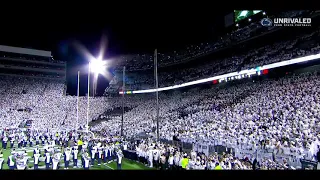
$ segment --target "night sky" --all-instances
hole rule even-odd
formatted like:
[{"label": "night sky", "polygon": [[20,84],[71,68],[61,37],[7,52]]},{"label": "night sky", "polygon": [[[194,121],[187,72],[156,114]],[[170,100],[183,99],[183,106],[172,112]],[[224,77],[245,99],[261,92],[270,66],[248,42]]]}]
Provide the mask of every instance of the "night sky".
[{"label": "night sky", "polygon": [[[105,58],[123,54],[140,53],[152,53],[155,48],[162,52],[178,50],[189,44],[199,43],[214,39],[223,33],[224,21],[224,15],[233,10],[215,11],[217,10],[204,13],[198,13],[182,12],[155,14],[148,13],[148,14],[130,12],[122,17],[114,14],[98,14],[90,16],[73,13],[59,13],[60,16],[48,17],[45,18],[36,14],[19,16],[18,18],[6,19],[1,23],[6,25],[1,27],[0,40],[0,44],[14,46],[39,49],[52,51],[54,58],[67,61],[68,67],[68,73],[67,77],[69,94],[75,94],[76,90],[76,73],[79,68],[88,62],[87,60],[73,48],[72,44],[77,41],[84,45],[94,56],[98,55],[100,42],[103,35],[107,37],[108,41],[108,47],[105,53]],[[99,83],[98,92],[103,92],[109,82],[99,77]],[[85,89],[86,83],[85,74],[81,79],[81,89]],[[80,93],[85,95],[85,90]]]}]

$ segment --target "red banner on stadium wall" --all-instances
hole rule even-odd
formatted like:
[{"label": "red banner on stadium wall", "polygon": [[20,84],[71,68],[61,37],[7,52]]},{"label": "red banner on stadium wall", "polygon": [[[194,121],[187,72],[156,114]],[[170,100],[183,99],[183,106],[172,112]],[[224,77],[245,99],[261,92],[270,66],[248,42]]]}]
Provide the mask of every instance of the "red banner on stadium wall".
[{"label": "red banner on stadium wall", "polygon": [[270,70],[266,69],[262,71],[262,74],[266,75],[266,73],[267,75],[269,71]]},{"label": "red banner on stadium wall", "polygon": [[213,80],[213,84],[218,84],[218,80]]}]

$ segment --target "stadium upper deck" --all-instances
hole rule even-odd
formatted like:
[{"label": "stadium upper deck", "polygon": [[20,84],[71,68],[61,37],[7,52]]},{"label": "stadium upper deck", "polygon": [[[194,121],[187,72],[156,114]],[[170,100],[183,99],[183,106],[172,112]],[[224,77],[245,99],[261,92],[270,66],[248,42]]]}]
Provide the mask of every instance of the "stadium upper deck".
[{"label": "stadium upper deck", "polygon": [[[159,81],[159,87],[161,88],[193,81],[238,71],[250,69],[269,64],[283,61],[295,58],[302,57],[319,53],[320,46],[318,42],[319,38],[319,23],[315,20],[313,25],[311,28],[295,29],[295,31],[291,31],[289,27],[278,32],[270,34],[248,42],[244,44],[238,45],[228,49],[228,51],[222,51],[204,59],[198,59],[196,63],[191,62],[187,64],[183,64],[176,65],[170,68],[163,68],[158,71]],[[154,73],[150,71],[138,72],[126,72],[126,90],[140,90],[149,89],[154,87]],[[119,92],[120,88],[122,85],[122,73],[116,73],[116,74],[106,92]]]},{"label": "stadium upper deck", "polygon": [[22,48],[7,46],[0,45],[0,70],[2,75],[21,76],[29,76],[43,78],[51,78],[56,79],[65,80],[66,74],[66,62],[58,61],[53,59],[50,51],[36,50],[32,49]]},{"label": "stadium upper deck", "polygon": [[[265,27],[261,25],[260,21],[252,21],[249,25],[239,28],[230,33],[225,34],[225,35],[216,41],[212,42],[205,42],[198,44],[188,46],[181,50],[176,50],[172,52],[158,52],[158,67],[165,67],[185,62],[188,62],[213,53],[225,48],[232,46],[263,35],[274,32],[283,28],[274,26],[270,27]],[[126,66],[127,71],[135,71],[152,69],[154,57],[152,53],[148,54],[137,54],[127,55],[116,58],[117,65],[120,71],[122,70],[122,66]],[[310,17],[318,15],[314,11],[300,10],[287,11],[274,15],[265,15],[265,17],[270,17],[270,18],[274,16],[279,17]]]}]

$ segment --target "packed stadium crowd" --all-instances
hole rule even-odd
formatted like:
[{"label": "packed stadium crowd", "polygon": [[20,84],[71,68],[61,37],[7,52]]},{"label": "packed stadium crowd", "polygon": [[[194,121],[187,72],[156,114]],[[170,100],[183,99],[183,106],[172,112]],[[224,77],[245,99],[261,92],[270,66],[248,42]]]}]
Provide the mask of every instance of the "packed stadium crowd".
[{"label": "packed stadium crowd", "polygon": [[[180,168],[182,159],[190,157],[190,165],[188,162],[188,169],[220,168],[225,169],[250,169],[255,158],[242,157],[241,151],[250,150],[253,154],[258,150],[280,154],[288,155],[297,159],[301,158],[316,160],[319,149],[319,98],[319,74],[306,74],[288,77],[278,80],[248,81],[232,83],[226,87],[216,87],[209,89],[194,89],[184,93],[160,94],[160,138],[170,140],[175,134],[182,142],[201,143],[216,145],[224,145],[235,149],[236,154],[227,154],[222,157],[217,155],[207,156],[203,155],[195,159],[181,151],[174,152],[174,156],[179,159],[174,160],[175,166],[169,166],[165,168]],[[19,79],[15,79],[20,85],[3,82],[2,97],[1,128],[17,128],[24,119],[33,119],[31,129],[48,129],[56,131],[65,128],[71,129],[75,128],[76,105],[76,96],[62,96],[63,84],[55,83],[50,84],[46,81]],[[124,114],[124,129],[125,137],[133,138],[141,133],[154,134],[156,108],[153,95],[132,95],[125,98],[125,105],[133,109]],[[97,116],[107,109],[121,106],[121,97],[99,98],[92,99],[91,117]],[[121,117],[116,117],[91,128],[92,131],[102,132],[102,137],[120,135]],[[259,158],[259,167],[268,169],[290,167],[269,158]],[[86,123],[86,101],[82,98],[80,118],[79,125],[84,127]],[[156,158],[153,154],[151,159],[155,160],[155,167],[163,168],[161,164],[163,157]],[[146,154],[142,155],[138,148],[138,157],[150,158]],[[172,165],[171,154],[166,161]],[[32,111],[17,111],[28,108]],[[146,162],[151,166],[149,161],[144,161],[140,159],[141,163]],[[284,160],[286,164],[290,164],[289,160]],[[5,81],[15,80],[9,78]],[[70,104],[62,104],[66,102]]]},{"label": "packed stadium crowd", "polygon": [[285,159],[281,161],[275,161],[271,159],[266,158],[260,159],[255,155],[251,156],[237,157],[230,153],[223,153],[221,154],[215,153],[208,155],[192,150],[188,153],[180,150],[174,146],[165,144],[157,144],[150,141],[146,140],[136,146],[137,159],[148,166],[158,168],[162,170],[272,170],[297,169],[294,167],[289,165]]},{"label": "packed stadium crowd", "polygon": [[[64,96],[64,91],[65,87],[64,82],[57,80],[49,80],[24,77],[19,77],[1,76],[0,85],[0,98],[1,104],[0,117],[2,121],[0,128],[13,127],[18,127],[19,125],[27,120],[32,120],[32,128],[36,129],[57,128],[76,128],[77,124],[76,125],[77,109],[77,98],[74,96]],[[104,101],[105,97],[96,97],[90,99],[90,106],[91,110],[89,114],[90,119],[95,118],[104,112],[108,106],[108,102]],[[83,127],[86,123],[87,119],[86,109],[87,105],[87,99],[84,97],[79,97],[79,121],[78,125]],[[26,107],[31,111],[25,111]]]},{"label": "packed stadium crowd", "polygon": [[[231,153],[225,153],[219,154],[215,153],[208,155],[192,150],[188,152],[184,152],[176,146],[169,144],[165,144],[148,139],[133,142],[129,142],[120,137],[110,136],[95,137],[83,131],[69,131],[29,130],[14,128],[0,130],[1,135],[0,166],[0,170],[4,169],[4,163],[11,170],[42,169],[51,170],[68,169],[83,169],[100,168],[105,169],[104,166],[112,170],[109,163],[116,162],[118,171],[122,169],[122,162],[123,158],[128,158],[144,164],[148,167],[163,170],[252,170],[297,169],[284,159],[278,161],[271,158],[260,158],[257,154],[250,156],[236,156]],[[9,154],[4,159],[4,152],[10,149]],[[130,149],[135,149],[135,151],[130,151]]]},{"label": "packed stadium crowd", "polygon": [[[164,139],[171,140],[174,135],[178,136],[181,141],[193,143],[203,143],[215,145],[224,145],[242,150],[253,150],[264,149],[267,151],[280,153],[291,156],[312,160],[316,160],[316,155],[320,147],[319,120],[319,75],[312,73],[283,78],[278,80],[265,80],[261,81],[236,83],[227,87],[215,87],[211,89],[195,89],[182,94],[167,95],[163,94],[160,95],[159,115],[160,119],[160,137]],[[143,100],[141,104],[124,114],[124,131],[126,137],[133,137],[143,132],[152,134],[153,130],[156,111],[155,102],[152,98],[140,95],[130,95]],[[113,120],[107,121],[98,129],[110,133],[119,133],[121,124],[121,118],[116,118]]]},{"label": "packed stadium crowd", "polygon": [[[134,149],[136,157],[129,157],[153,168],[168,169],[290,169],[302,168],[299,160],[319,161],[320,137],[320,75],[318,71],[314,71],[275,78],[253,80],[247,77],[209,87],[194,87],[187,90],[164,92],[159,93],[159,106],[157,107],[154,94],[142,94],[111,97],[91,97],[87,115],[88,102],[87,98],[65,95],[65,84],[60,80],[47,80],[28,77],[0,76],[0,123],[2,147],[5,151],[9,141],[11,153],[6,161],[0,150],[0,168],[5,160],[10,169],[25,169],[28,165],[29,154],[23,150],[29,142],[31,148],[35,148],[32,156],[34,169],[38,168],[34,162],[44,161],[47,169],[58,169],[61,157],[64,157],[65,168],[69,169],[69,162],[73,157],[73,165],[77,166],[77,152],[81,153],[83,168],[87,169],[96,162],[99,164],[117,158],[118,169],[121,169],[121,158],[129,156],[128,144]],[[159,73],[159,83],[162,87],[255,67],[303,56],[319,53],[320,49],[319,39],[320,31],[318,27],[317,29],[289,40],[281,41],[222,59],[218,59],[204,66]],[[249,35],[240,37],[236,33],[219,42],[191,48],[187,52],[175,53],[171,55],[160,55],[164,66],[166,61],[175,62],[188,58],[192,58],[226,46],[233,41],[239,42],[249,37],[251,28],[245,28],[238,31]],[[123,105],[128,109],[123,115],[123,137],[116,138],[121,134],[122,118],[118,115],[96,124],[88,129],[95,134],[95,138],[72,131],[76,129],[86,129],[87,123],[95,119],[102,119]],[[132,81],[127,85],[127,89],[149,88],[153,86],[154,80],[152,75],[139,73],[135,75],[129,72],[128,77]],[[193,148],[188,152],[174,145],[155,141],[157,125],[156,109],[159,108],[159,138],[164,141],[172,141],[175,136],[179,141],[192,144]],[[197,145],[232,148],[222,154],[196,152]],[[142,56],[146,59],[140,63],[130,63],[134,65],[133,69],[141,69],[140,65],[144,67],[148,67],[144,62],[153,60],[152,56]],[[137,143],[133,140],[143,135],[150,137]],[[292,17],[301,15],[302,11],[291,12]],[[14,143],[18,143],[19,154],[15,150]],[[26,130],[25,125],[27,120],[32,122]],[[43,147],[44,153],[39,153],[39,145]],[[116,84],[121,78],[115,75]],[[134,141],[127,143],[123,138]],[[140,62],[141,57],[135,59]]]}]

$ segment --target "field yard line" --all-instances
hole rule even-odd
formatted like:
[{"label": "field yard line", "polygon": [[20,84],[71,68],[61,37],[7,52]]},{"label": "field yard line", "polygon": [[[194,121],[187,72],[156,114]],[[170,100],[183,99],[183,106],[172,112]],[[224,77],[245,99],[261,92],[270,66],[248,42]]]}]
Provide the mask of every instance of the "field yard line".
[{"label": "field yard line", "polygon": [[105,166],[113,170],[114,170],[114,169],[106,164],[104,164]]}]

